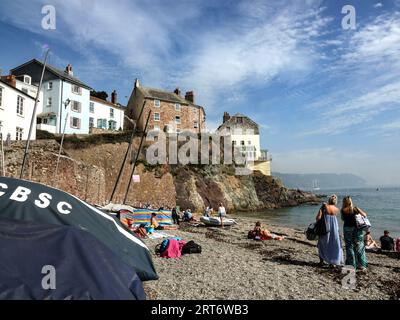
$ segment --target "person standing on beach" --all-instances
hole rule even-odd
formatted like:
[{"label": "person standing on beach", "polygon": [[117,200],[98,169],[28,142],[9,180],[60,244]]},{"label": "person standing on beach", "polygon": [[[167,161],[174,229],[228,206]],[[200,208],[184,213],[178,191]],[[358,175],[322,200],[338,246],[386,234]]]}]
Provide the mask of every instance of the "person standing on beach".
[{"label": "person standing on beach", "polygon": [[336,207],[337,203],[337,195],[333,195],[328,198],[328,203],[323,205],[316,216],[316,222],[324,218],[329,228],[329,233],[320,236],[317,244],[319,255],[320,260],[319,265],[323,267],[324,261],[330,264],[335,266],[343,264],[343,254],[339,232],[339,227],[336,215],[339,213],[339,209]]},{"label": "person standing on beach", "polygon": [[180,221],[179,223],[179,217],[177,212],[176,207],[173,207],[171,216],[172,214],[173,223],[179,225]]},{"label": "person standing on beach", "polygon": [[222,203],[220,203],[218,210],[218,215],[221,221],[221,227],[223,227],[223,219],[226,215],[226,210]]},{"label": "person standing on beach", "polygon": [[367,271],[367,259],[365,249],[365,243],[363,234],[363,230],[357,228],[355,216],[356,214],[360,214],[365,217],[368,215],[362,210],[358,208],[353,206],[353,203],[351,197],[347,196],[343,198],[343,203],[341,211],[342,219],[344,222],[343,230],[346,250],[346,265],[351,266],[362,271]]}]

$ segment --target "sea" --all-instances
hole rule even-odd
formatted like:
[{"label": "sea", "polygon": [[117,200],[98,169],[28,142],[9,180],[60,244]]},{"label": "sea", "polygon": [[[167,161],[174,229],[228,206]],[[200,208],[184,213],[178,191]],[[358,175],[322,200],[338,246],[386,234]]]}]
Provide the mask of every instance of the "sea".
[{"label": "sea", "polygon": [[[326,201],[329,195],[334,194],[338,195],[338,207],[340,208],[344,196],[351,196],[353,200],[354,205],[362,209],[367,213],[372,226],[371,231],[374,239],[378,239],[382,235],[384,230],[388,230],[393,238],[400,237],[400,187],[390,187],[386,188],[359,188],[337,189],[321,189],[315,193],[327,196]],[[276,224],[294,228],[306,229],[310,223],[314,222],[319,206],[304,205],[296,207],[246,213],[246,216],[260,217],[272,224]],[[338,219],[341,228],[343,224],[339,214]]]}]

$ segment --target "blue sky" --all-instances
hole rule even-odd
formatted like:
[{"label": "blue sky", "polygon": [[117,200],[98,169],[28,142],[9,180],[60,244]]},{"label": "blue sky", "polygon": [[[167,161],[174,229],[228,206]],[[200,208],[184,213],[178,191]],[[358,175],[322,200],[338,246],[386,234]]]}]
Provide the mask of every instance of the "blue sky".
[{"label": "blue sky", "polygon": [[[208,128],[217,128],[224,111],[245,113],[261,125],[263,147],[269,149],[273,157],[273,171],[293,173],[316,173],[321,172],[354,173],[366,178],[371,184],[400,184],[400,0],[364,0],[344,1],[304,0],[204,1],[73,0],[69,1],[49,0],[41,1],[1,0],[0,15],[0,66],[5,74],[12,68],[33,58],[43,58],[43,45],[50,45],[52,52],[50,63],[62,68],[71,62],[76,76],[98,90],[118,90],[121,103],[125,103],[132,90],[135,77],[139,78],[142,85],[169,89],[194,90],[197,102],[206,107]],[[43,5],[54,5],[57,13],[57,30],[45,30],[41,28]],[[356,10],[357,25],[355,30],[343,30],[341,25],[343,5],[352,4]]]}]

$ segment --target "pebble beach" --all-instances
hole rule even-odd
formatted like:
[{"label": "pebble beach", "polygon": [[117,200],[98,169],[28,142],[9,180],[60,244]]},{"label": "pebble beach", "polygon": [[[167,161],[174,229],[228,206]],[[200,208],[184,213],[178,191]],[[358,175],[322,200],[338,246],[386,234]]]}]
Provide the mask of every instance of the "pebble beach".
[{"label": "pebble beach", "polygon": [[[295,299],[320,300],[333,299],[356,300],[371,299],[398,300],[400,296],[400,258],[398,254],[389,254],[367,253],[369,264],[368,272],[364,274],[356,272],[356,287],[350,288],[342,282],[346,276],[340,268],[317,267],[319,261],[315,241],[307,241],[303,230],[268,224],[261,219],[231,215],[238,223],[230,227],[206,227],[201,224],[197,225],[182,223],[178,230],[165,231],[168,235],[181,237],[185,242],[192,240],[202,246],[202,253],[185,255],[178,259],[166,259],[155,256],[154,248],[163,239],[143,239],[152,252],[155,266],[160,280],[144,282],[144,286],[148,299],[153,300],[276,300]],[[271,240],[262,242],[247,239],[247,232],[253,228],[256,221],[261,221],[263,226],[272,232],[287,237],[284,241]]]}]

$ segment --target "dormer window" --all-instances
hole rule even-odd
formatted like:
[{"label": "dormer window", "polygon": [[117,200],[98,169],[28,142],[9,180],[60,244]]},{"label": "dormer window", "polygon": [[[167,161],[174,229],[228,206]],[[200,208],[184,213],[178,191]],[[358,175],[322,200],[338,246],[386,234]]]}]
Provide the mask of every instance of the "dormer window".
[{"label": "dormer window", "polygon": [[31,77],[26,75],[24,75],[23,78],[24,83],[30,85],[31,85]]},{"label": "dormer window", "polygon": [[154,106],[158,108],[159,108],[161,104],[160,101],[161,100],[154,100]]}]

